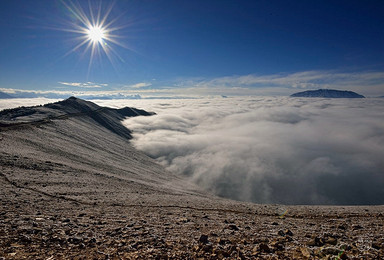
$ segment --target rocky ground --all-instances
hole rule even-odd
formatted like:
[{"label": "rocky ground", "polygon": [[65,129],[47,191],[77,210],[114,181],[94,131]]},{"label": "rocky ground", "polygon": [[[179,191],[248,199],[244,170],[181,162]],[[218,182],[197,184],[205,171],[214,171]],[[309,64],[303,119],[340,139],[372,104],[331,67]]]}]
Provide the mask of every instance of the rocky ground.
[{"label": "rocky ground", "polygon": [[173,205],[161,206],[139,205],[116,206],[104,204],[90,205],[49,196],[27,189],[17,187],[2,178],[0,229],[0,257],[7,259],[200,259],[252,259],[256,258],[279,259],[382,259],[384,255],[383,220],[382,207],[286,207],[287,213],[280,217],[276,212],[282,207],[277,205],[235,205],[227,202],[221,207],[211,208],[208,201],[202,207]]},{"label": "rocky ground", "polygon": [[[76,112],[76,117],[68,116],[46,120],[41,124],[7,128],[3,121],[0,131],[0,259],[259,259],[384,259],[384,206],[304,206],[260,205],[233,201],[215,197],[176,175],[167,172],[148,157],[134,149],[125,137],[104,127],[100,122],[100,118]],[[76,100],[78,108],[82,101]]]}]

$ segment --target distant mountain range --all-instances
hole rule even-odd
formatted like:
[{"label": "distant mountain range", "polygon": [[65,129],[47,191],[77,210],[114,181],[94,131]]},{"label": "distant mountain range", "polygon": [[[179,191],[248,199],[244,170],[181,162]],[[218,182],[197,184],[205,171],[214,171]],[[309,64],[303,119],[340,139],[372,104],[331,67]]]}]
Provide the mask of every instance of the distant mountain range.
[{"label": "distant mountain range", "polygon": [[6,93],[0,91],[0,99],[5,99],[14,98],[12,96]]},{"label": "distant mountain range", "polygon": [[311,90],[295,93],[290,96],[293,97],[313,97],[332,98],[365,98],[364,96],[351,91],[345,91],[329,89],[321,89],[317,90]]}]

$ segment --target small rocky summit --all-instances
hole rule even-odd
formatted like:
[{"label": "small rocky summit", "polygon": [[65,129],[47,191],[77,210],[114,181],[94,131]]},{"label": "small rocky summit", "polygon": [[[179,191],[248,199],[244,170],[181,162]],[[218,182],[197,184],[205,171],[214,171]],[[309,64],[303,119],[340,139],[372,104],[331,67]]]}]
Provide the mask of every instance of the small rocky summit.
[{"label": "small rocky summit", "polygon": [[290,96],[293,97],[312,97],[331,98],[365,98],[364,96],[351,91],[345,91],[329,89],[321,89],[317,90],[311,90],[295,93]]}]

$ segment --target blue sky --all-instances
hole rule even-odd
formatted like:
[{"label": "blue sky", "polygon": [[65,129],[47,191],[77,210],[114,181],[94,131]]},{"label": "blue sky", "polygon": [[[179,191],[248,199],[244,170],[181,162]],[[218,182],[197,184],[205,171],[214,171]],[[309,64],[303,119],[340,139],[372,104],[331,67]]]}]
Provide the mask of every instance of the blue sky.
[{"label": "blue sky", "polygon": [[[330,88],[353,90],[368,96],[384,95],[384,1],[252,1],[238,0],[194,1],[174,0],[111,1],[1,0],[0,5],[0,91],[11,93],[37,93],[44,96],[49,93],[85,95],[113,95],[172,96],[209,95],[284,95],[307,89]],[[96,52],[91,62],[91,49],[86,50],[87,43],[74,50],[82,41],[79,37],[88,35],[73,31],[85,27],[78,18],[81,10],[90,21],[91,9],[95,17],[100,10],[101,19],[110,10],[104,25],[108,25],[110,41],[106,38],[94,44]],[[100,47],[102,43],[109,52],[109,58]]]}]

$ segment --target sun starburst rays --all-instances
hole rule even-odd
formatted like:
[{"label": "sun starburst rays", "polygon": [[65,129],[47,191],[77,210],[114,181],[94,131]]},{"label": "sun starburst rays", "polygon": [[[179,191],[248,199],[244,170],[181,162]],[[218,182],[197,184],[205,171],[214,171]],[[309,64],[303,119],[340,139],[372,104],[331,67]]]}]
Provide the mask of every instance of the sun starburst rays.
[{"label": "sun starburst rays", "polygon": [[119,41],[122,37],[116,33],[125,26],[116,26],[119,17],[110,18],[113,7],[113,4],[109,5],[108,8],[103,8],[100,1],[97,7],[91,6],[91,2],[89,2],[89,9],[83,9],[82,6],[71,1],[61,1],[74,19],[69,28],[65,28],[64,31],[65,31],[77,34],[78,36],[73,38],[77,42],[75,46],[64,55],[66,56],[71,53],[78,51],[79,49],[84,48],[84,54],[89,53],[88,75],[96,58],[100,59],[105,55],[114,68],[115,64],[116,58],[120,61],[124,61],[122,59],[114,48],[118,46],[128,49],[126,45]]}]

